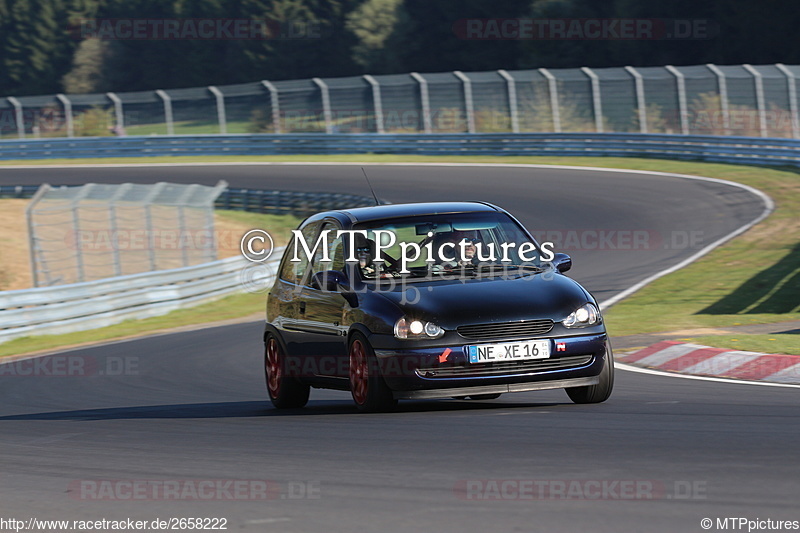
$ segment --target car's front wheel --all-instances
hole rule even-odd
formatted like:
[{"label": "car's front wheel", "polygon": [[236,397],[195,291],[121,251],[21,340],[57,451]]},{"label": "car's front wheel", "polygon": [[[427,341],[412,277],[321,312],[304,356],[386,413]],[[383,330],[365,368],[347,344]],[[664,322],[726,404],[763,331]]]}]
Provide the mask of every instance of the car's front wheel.
[{"label": "car's front wheel", "polygon": [[267,387],[270,399],[275,407],[279,409],[300,408],[307,404],[310,391],[309,386],[301,383],[295,378],[287,375],[286,354],[281,344],[274,335],[270,333],[265,344],[265,374]]},{"label": "car's front wheel", "polygon": [[380,374],[374,351],[369,343],[361,333],[354,333],[349,344],[349,372],[350,386],[353,399],[359,410],[365,412],[383,412],[392,410],[396,407],[397,401]]},{"label": "car's front wheel", "polygon": [[577,404],[600,403],[608,399],[612,392],[614,381],[614,361],[613,354],[610,343],[606,343],[606,356],[604,365],[599,377],[600,379],[598,384],[589,386],[567,388],[566,391],[570,399]]}]

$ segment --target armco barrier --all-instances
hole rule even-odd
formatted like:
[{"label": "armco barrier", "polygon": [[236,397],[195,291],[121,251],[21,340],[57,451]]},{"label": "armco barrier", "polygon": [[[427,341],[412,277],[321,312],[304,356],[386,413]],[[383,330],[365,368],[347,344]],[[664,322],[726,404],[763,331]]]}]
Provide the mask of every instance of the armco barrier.
[{"label": "armco barrier", "polygon": [[[190,304],[198,304],[241,290],[244,283],[254,283],[253,277],[242,278],[245,269],[253,264],[238,256],[196,266],[124,276],[89,282],[59,286],[0,292],[0,343],[23,336],[38,334],[62,334],[111,325],[130,319],[139,319],[162,315]],[[267,287],[273,280],[281,254],[277,248],[271,259],[265,263],[266,269],[257,271],[256,282]]]},{"label": "armco barrier", "polygon": [[793,139],[659,134],[579,133],[491,133],[483,134],[287,134],[172,136],[23,140],[0,141],[0,160],[51,159],[163,156],[220,155],[246,156],[263,155],[284,155],[361,154],[365,153],[431,155],[590,156],[639,157],[675,159],[758,165],[800,166],[800,140]]},{"label": "armco barrier", "polygon": [[[336,193],[298,191],[264,190],[240,188],[228,188],[223,191],[216,200],[214,205],[216,209],[237,210],[260,213],[283,215],[288,214],[303,217],[322,211],[374,205],[374,199],[359,195]],[[28,199],[33,197],[40,185],[0,185],[0,198]],[[51,186],[57,188],[62,186],[56,184]]]}]

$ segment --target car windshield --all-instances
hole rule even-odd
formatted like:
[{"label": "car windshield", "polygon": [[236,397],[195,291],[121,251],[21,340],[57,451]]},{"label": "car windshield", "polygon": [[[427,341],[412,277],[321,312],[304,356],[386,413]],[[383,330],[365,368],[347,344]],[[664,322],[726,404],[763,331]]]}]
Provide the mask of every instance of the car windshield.
[{"label": "car windshield", "polygon": [[512,271],[517,272],[539,271],[541,266],[540,250],[515,221],[503,213],[493,212],[479,212],[415,216],[401,219],[385,220],[357,225],[354,229],[366,231],[366,236],[356,235],[354,239],[355,254],[362,277],[367,280],[395,278],[416,278],[475,277]]}]

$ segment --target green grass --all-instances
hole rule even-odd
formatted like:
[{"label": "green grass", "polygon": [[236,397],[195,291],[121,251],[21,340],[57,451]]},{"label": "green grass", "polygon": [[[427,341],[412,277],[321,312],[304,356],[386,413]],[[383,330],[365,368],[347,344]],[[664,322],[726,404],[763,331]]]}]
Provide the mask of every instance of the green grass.
[{"label": "green grass", "polygon": [[[363,154],[357,155],[310,156],[232,156],[89,159],[82,160],[6,161],[1,164],[154,163],[177,162],[194,163],[237,161],[268,162],[423,162],[533,163],[660,171],[716,177],[750,185],[770,195],[776,203],[776,212],[756,227],[683,269],[656,281],[606,312],[606,322],[612,336],[713,327],[800,320],[800,224],[800,176],[794,171],[733,165],[627,158],[505,157],[459,156],[404,156]],[[788,349],[800,354],[800,348],[790,346],[792,337],[788,336]],[[707,343],[717,345],[718,337],[709,337]],[[242,309],[242,315],[248,314],[250,309]]]},{"label": "green grass", "polygon": [[284,245],[289,239],[291,235],[291,230],[295,229],[303,219],[293,215],[284,215],[264,214],[241,211],[227,210],[216,210],[215,212],[220,218],[242,224],[252,228],[262,229],[268,232],[273,238],[276,246]]},{"label": "green grass", "polygon": [[702,345],[713,346],[732,349],[765,353],[797,355],[800,354],[800,340],[796,334],[776,334],[774,335],[751,335],[729,336],[704,336],[681,339],[681,341],[690,342]]},{"label": "green grass", "polygon": [[[219,123],[215,121],[180,121],[174,123],[174,128],[175,134],[180,135],[219,134],[220,132]],[[125,130],[127,135],[132,136],[167,135],[166,123],[148,124],[132,126],[126,126]],[[247,121],[228,121],[226,126],[228,134],[249,133],[253,133],[249,130],[251,123]]]}]

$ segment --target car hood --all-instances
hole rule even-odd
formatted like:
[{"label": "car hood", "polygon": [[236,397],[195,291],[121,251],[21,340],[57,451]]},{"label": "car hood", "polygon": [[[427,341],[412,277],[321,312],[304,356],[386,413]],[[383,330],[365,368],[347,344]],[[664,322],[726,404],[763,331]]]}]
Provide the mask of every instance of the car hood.
[{"label": "car hood", "polygon": [[411,318],[434,322],[447,329],[452,329],[459,325],[489,323],[548,318],[559,321],[591,299],[579,284],[566,276],[549,271],[541,274],[530,275],[509,279],[498,277],[470,278],[458,280],[440,280],[408,283],[390,290],[376,291],[399,307],[404,314]]}]

